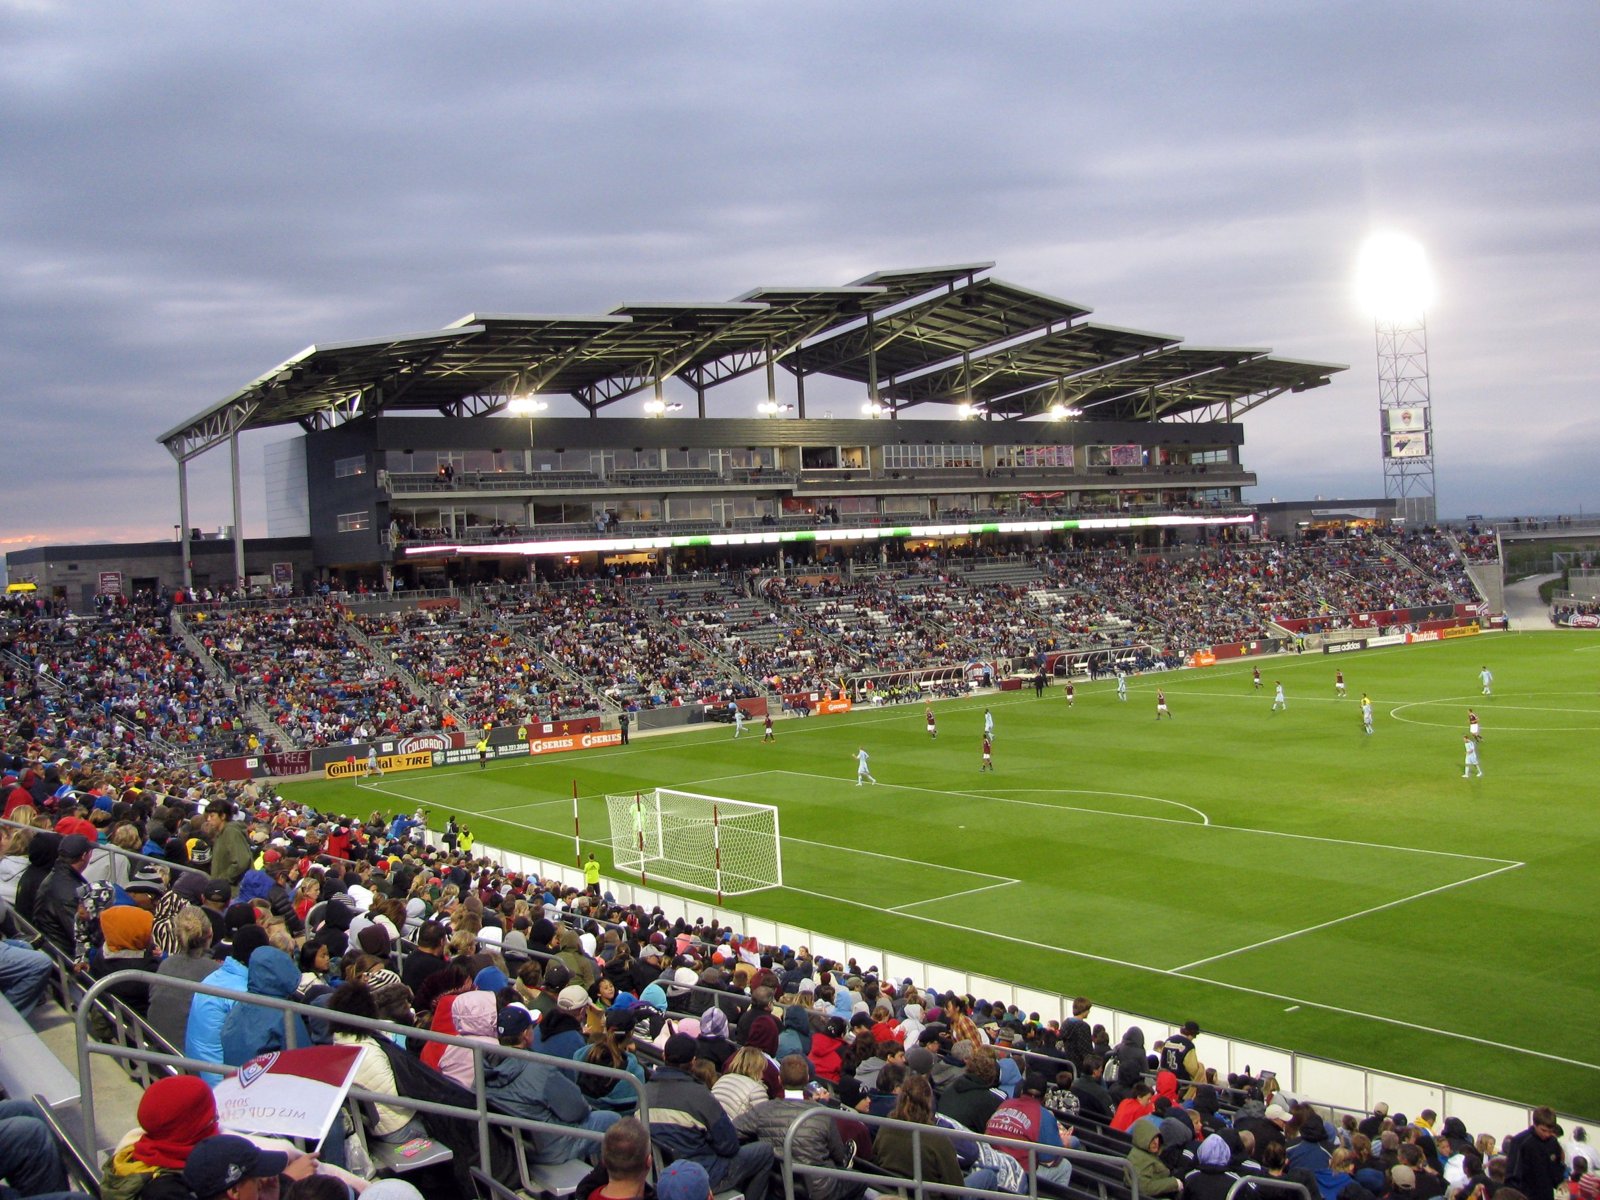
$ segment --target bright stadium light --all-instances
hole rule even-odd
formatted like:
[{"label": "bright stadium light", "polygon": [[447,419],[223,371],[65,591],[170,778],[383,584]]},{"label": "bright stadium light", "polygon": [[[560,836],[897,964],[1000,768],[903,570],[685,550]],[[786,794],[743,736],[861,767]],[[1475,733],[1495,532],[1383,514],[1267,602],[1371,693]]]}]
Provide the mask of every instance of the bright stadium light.
[{"label": "bright stadium light", "polygon": [[982,413],[983,409],[979,406],[969,402],[964,402],[958,405],[958,418],[963,421],[972,419]]},{"label": "bright stadium light", "polygon": [[530,417],[546,411],[549,407],[548,402],[536,395],[514,396],[508,401],[505,411],[507,415],[514,417]]},{"label": "bright stadium light", "polygon": [[1079,417],[1083,414],[1080,409],[1059,403],[1055,403],[1050,406],[1048,414],[1050,420],[1059,420]]},{"label": "bright stadium light", "polygon": [[681,410],[683,406],[680,402],[666,402],[658,397],[645,401],[643,407],[646,415],[655,418],[663,417],[666,413]]},{"label": "bright stadium light", "polygon": [[889,411],[886,407],[871,400],[864,402],[861,408],[862,413],[872,419],[877,419],[885,415]]},{"label": "bright stadium light", "polygon": [[1433,278],[1422,246],[1412,238],[1395,232],[1380,232],[1370,236],[1362,248],[1357,267],[1357,297],[1364,311],[1380,321],[1393,322],[1412,321],[1422,316],[1434,298]]}]

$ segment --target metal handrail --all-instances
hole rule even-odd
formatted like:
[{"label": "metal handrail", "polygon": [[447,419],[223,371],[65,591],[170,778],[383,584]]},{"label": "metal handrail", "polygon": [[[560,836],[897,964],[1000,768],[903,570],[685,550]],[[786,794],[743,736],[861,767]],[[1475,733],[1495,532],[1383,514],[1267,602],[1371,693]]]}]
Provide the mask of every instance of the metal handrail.
[{"label": "metal handrail", "polygon": [[[806,1121],[848,1114],[850,1119],[870,1126],[908,1130],[912,1136],[913,1174],[908,1181],[919,1198],[930,1190],[945,1194],[1002,1198],[1023,1195],[1038,1200],[1037,1162],[1040,1158],[1061,1159],[1088,1164],[1100,1164],[1126,1174],[1133,1200],[1139,1200],[1137,1178],[1125,1171],[1126,1159],[1117,1157],[962,1129],[956,1129],[845,1110],[836,1110],[820,1104],[800,1111],[785,1131],[780,1160],[784,1163],[784,1200],[795,1200],[795,1175],[802,1174],[853,1182],[882,1185],[886,1177],[881,1173],[868,1173],[845,1168],[799,1164],[793,1160],[793,1145],[797,1132]],[[1024,1194],[926,1182],[922,1175],[922,1138],[930,1133],[979,1142],[1003,1149],[1027,1150],[1028,1164],[1025,1171],[1029,1189]]]},{"label": "metal handrail", "polygon": [[1265,1175],[1251,1174],[1236,1181],[1225,1195],[1224,1200],[1234,1200],[1242,1190],[1260,1187],[1289,1192],[1297,1192],[1306,1200],[1316,1200],[1302,1184],[1291,1180]]},{"label": "metal handrail", "polygon": [[[639,1118],[648,1125],[648,1103],[637,1078],[628,1071],[512,1047],[487,1047],[482,1041],[387,1021],[333,1012],[326,1008],[173,977],[162,977],[162,986],[278,1010],[284,1014],[286,1047],[295,1049],[294,1015],[385,1036],[396,1035],[469,1049],[473,1057],[475,1106],[471,1110],[405,1096],[390,1096],[353,1088],[350,1094],[357,1099],[412,1110],[477,1120],[481,1162],[490,1163],[490,1125],[538,1133],[574,1134],[585,1140],[600,1141],[603,1134],[581,1128],[517,1117],[489,1109],[485,1081],[485,1054],[522,1058],[567,1070],[630,1083],[637,1094]],[[88,1011],[108,987],[121,982],[149,982],[150,972],[127,969],[107,975],[85,990],[73,1015],[77,1042],[77,1060],[80,1080],[92,1079],[91,1056],[96,1053],[148,1064],[176,1067],[192,1072],[230,1073],[237,1067],[91,1040],[88,1028]],[[84,1087],[80,1103],[86,1147],[98,1145],[93,1088]]]},{"label": "metal handrail", "polygon": [[[210,879],[209,872],[188,864],[175,863],[167,859],[146,855],[141,852],[133,851],[107,843],[97,843],[91,849],[95,851],[105,850],[114,854],[167,869],[194,873]],[[49,830],[8,819],[0,819],[0,826],[21,829],[32,829],[36,832],[53,832]]]}]

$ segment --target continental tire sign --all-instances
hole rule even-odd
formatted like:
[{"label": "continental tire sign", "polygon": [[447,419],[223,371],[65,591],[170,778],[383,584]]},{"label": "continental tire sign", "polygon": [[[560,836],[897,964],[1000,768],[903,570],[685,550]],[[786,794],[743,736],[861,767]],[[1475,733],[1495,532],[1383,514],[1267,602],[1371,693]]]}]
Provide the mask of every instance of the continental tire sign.
[{"label": "continental tire sign", "polygon": [[[434,753],[430,751],[417,751],[406,753],[379,756],[378,763],[380,770],[385,774],[431,768],[434,764]],[[324,767],[325,778],[338,779],[364,776],[369,768],[365,756],[354,759],[327,763]]]}]

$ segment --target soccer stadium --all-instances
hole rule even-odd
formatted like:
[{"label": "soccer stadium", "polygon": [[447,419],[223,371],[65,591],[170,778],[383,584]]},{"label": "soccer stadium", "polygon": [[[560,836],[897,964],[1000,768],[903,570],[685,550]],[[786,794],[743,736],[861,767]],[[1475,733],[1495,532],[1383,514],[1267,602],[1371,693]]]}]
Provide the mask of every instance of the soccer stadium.
[{"label": "soccer stadium", "polygon": [[[1598,599],[1580,568],[1555,600],[1518,585],[1512,557],[1591,548],[1600,523],[1534,520],[1446,527],[1393,500],[1251,504],[1245,419],[1262,404],[1307,405],[1342,367],[1138,330],[969,264],[876,272],[837,286],[753,288],[726,302],[621,305],[598,315],[471,314],[430,332],[310,347],[158,436],[177,462],[181,518],[174,542],[44,547],[13,553],[0,627],[0,889],[7,939],[0,947],[0,1175],[25,1194],[205,1197],[282,1173],[295,1200],[348,1195],[706,1200],[955,1195],[1137,1200],[1140,1195],[1471,1198],[1480,1190],[1551,1200],[1600,1113],[1593,891]],[[232,458],[233,526],[210,537],[190,522],[187,465],[226,446]],[[269,457],[267,538],[244,537],[239,438],[296,427]],[[1404,461],[1432,418],[1415,404],[1393,406],[1385,453]],[[759,398],[759,418],[716,416],[727,390]]]}]

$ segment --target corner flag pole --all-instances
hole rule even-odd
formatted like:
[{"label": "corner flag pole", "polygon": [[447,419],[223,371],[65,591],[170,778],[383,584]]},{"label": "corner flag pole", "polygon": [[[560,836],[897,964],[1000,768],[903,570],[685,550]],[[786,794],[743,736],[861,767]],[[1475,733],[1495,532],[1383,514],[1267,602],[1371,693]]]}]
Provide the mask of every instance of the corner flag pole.
[{"label": "corner flag pole", "polygon": [[574,848],[575,862],[581,869],[582,865],[581,841],[579,820],[578,793],[578,783],[575,778],[572,783],[572,791],[574,830]]}]

